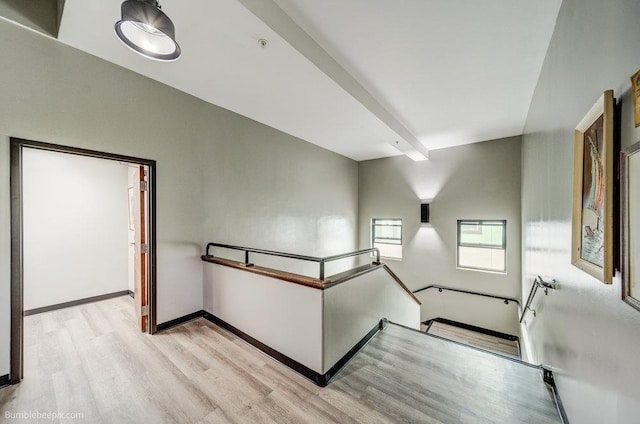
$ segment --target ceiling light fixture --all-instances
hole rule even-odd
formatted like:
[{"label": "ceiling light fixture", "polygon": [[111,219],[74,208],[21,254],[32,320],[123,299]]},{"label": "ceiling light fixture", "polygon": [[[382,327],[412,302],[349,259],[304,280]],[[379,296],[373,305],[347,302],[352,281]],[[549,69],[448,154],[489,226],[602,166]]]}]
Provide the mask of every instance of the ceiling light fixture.
[{"label": "ceiling light fixture", "polygon": [[137,53],[151,59],[168,62],[177,60],[180,56],[181,50],[175,39],[175,28],[171,20],[162,12],[159,2],[152,0],[127,0],[122,3],[121,8],[122,19],[115,24],[115,32],[119,39],[128,47]]}]

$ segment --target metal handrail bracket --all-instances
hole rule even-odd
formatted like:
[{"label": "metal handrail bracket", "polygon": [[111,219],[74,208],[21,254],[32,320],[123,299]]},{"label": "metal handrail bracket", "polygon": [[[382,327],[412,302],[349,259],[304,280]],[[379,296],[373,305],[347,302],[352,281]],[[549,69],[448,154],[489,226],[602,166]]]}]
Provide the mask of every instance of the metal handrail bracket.
[{"label": "metal handrail bracket", "polygon": [[541,276],[536,276],[533,282],[528,296],[527,301],[521,315],[519,322],[522,323],[526,314],[527,310],[533,311],[534,318],[536,315],[536,311],[530,307],[537,292],[538,288],[543,288],[546,296],[548,293],[548,289],[556,289],[556,280],[554,279],[550,282],[544,281]]}]

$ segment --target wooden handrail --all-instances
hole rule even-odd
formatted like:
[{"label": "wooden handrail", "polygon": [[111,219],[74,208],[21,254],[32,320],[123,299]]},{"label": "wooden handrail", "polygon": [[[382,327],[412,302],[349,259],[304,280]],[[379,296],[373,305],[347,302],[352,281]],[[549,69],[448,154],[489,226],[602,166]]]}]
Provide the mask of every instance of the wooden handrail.
[{"label": "wooden handrail", "polygon": [[200,257],[203,261],[221,265],[238,269],[257,274],[282,280],[318,289],[324,289],[324,282],[320,280],[298,274],[281,271],[269,268],[252,265],[248,266],[240,262],[204,255]]},{"label": "wooden handrail", "polygon": [[404,290],[411,295],[411,296],[418,304],[422,305],[422,301],[415,296],[415,295],[401,280],[387,265],[383,264],[382,265],[383,267]]},{"label": "wooden handrail", "polygon": [[421,305],[422,303],[400,279],[387,265],[380,263],[374,263],[361,266],[332,276],[323,280],[317,279],[299,274],[291,273],[260,266],[251,265],[247,266],[245,263],[204,255],[200,257],[203,261],[230,267],[257,274],[317,289],[324,290],[346,282],[362,275],[376,270],[380,268],[384,269],[405,292],[410,295],[412,299]]},{"label": "wooden handrail", "polygon": [[245,266],[252,266],[249,260],[249,253],[255,253],[274,256],[319,263],[319,279],[324,281],[325,275],[325,263],[328,262],[341,259],[369,253],[375,253],[376,257],[375,264],[380,264],[380,253],[378,248],[373,248],[360,250],[321,258],[276,251],[238,246],[211,242],[206,245],[205,257],[214,258],[209,252],[211,247],[218,247],[235,250],[240,250],[245,252]]}]

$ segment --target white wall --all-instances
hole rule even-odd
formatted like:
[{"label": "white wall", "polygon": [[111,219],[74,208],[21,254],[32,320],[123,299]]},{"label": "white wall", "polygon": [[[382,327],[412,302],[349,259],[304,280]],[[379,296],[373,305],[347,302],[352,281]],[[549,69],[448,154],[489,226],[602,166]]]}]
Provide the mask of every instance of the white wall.
[{"label": "white wall", "polygon": [[[157,222],[158,324],[203,309],[201,255],[207,241],[221,241],[280,250],[304,250],[318,256],[355,247],[357,208],[357,166],[355,162],[215,106],[0,19],[0,56],[3,62],[0,87],[0,250],[0,376],[9,372],[9,288],[10,284],[9,163],[9,136],[157,160]],[[171,64],[145,62],[149,66],[170,68]],[[247,159],[255,168],[246,166]]]},{"label": "white wall", "polygon": [[26,148],[23,152],[23,175],[24,309],[28,310],[104,294],[127,290],[128,271],[127,248],[128,219],[127,198],[127,167],[112,161]]},{"label": "white wall", "polygon": [[415,329],[420,329],[420,307],[418,302],[400,286],[384,269],[380,268],[324,290],[300,285],[218,264],[204,262],[204,310],[214,315],[270,347],[320,374],[324,374],[384,318]]},{"label": "white wall", "polygon": [[[368,248],[370,243],[371,218],[402,218],[404,253],[402,261],[386,260],[387,265],[413,290],[435,284],[513,297],[520,297],[520,169],[521,143],[520,136],[504,139],[432,151],[428,161],[415,162],[404,156],[359,162],[359,236],[360,248]],[[458,219],[507,219],[507,274],[503,275],[466,270],[456,269],[456,240]],[[420,204],[423,199],[430,199],[430,224],[420,224]]]},{"label": "white wall", "polygon": [[421,322],[437,318],[442,318],[473,325],[479,327],[520,337],[519,308],[516,302],[510,301],[506,305],[502,299],[473,296],[457,292],[443,290],[439,293],[438,289],[433,288],[415,294],[423,303],[421,310]]},{"label": "white wall", "polygon": [[321,290],[213,263],[204,263],[204,310],[223,320],[270,347],[294,360],[319,373],[323,374],[323,311],[322,307],[323,291]]},{"label": "white wall", "polygon": [[396,282],[388,272],[381,267],[375,270],[341,284],[331,287],[323,291],[323,317],[324,361],[323,373],[326,372],[384,318],[398,324],[419,330],[420,326],[420,304]]},{"label": "white wall", "polygon": [[[128,280],[127,289],[131,292],[135,292],[135,271],[136,273],[135,264],[135,228],[128,217],[128,229],[127,233],[128,253]],[[138,175],[137,172],[140,166],[135,166],[129,165],[127,168],[127,191],[134,188],[134,178]],[[129,210],[127,212],[130,216],[133,212],[133,208],[129,201],[128,206]]]},{"label": "white wall", "polygon": [[536,299],[534,306],[538,313],[536,318],[527,314],[527,324],[536,360],[553,366],[561,397],[571,423],[637,423],[640,416],[640,313],[621,301],[620,275],[615,276],[613,285],[605,285],[571,265],[571,210],[574,128],[605,89],[613,89],[617,98],[622,100],[622,148],[640,140],[640,130],[633,127],[629,77],[640,68],[640,2],[633,0],[564,0],[527,119],[523,149],[522,193],[523,235],[523,295],[527,294],[534,276],[539,274],[548,279],[557,278],[560,288]]}]

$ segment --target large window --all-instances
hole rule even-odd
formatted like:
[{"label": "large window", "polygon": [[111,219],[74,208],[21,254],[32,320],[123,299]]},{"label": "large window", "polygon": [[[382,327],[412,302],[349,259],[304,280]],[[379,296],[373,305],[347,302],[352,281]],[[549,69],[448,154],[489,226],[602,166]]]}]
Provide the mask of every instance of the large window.
[{"label": "large window", "polygon": [[506,220],[457,220],[457,267],[461,268],[495,272],[506,273]]},{"label": "large window", "polygon": [[387,218],[385,219],[375,218],[372,219],[371,242],[371,246],[379,249],[381,257],[395,259],[402,259],[402,220],[397,218]]}]

